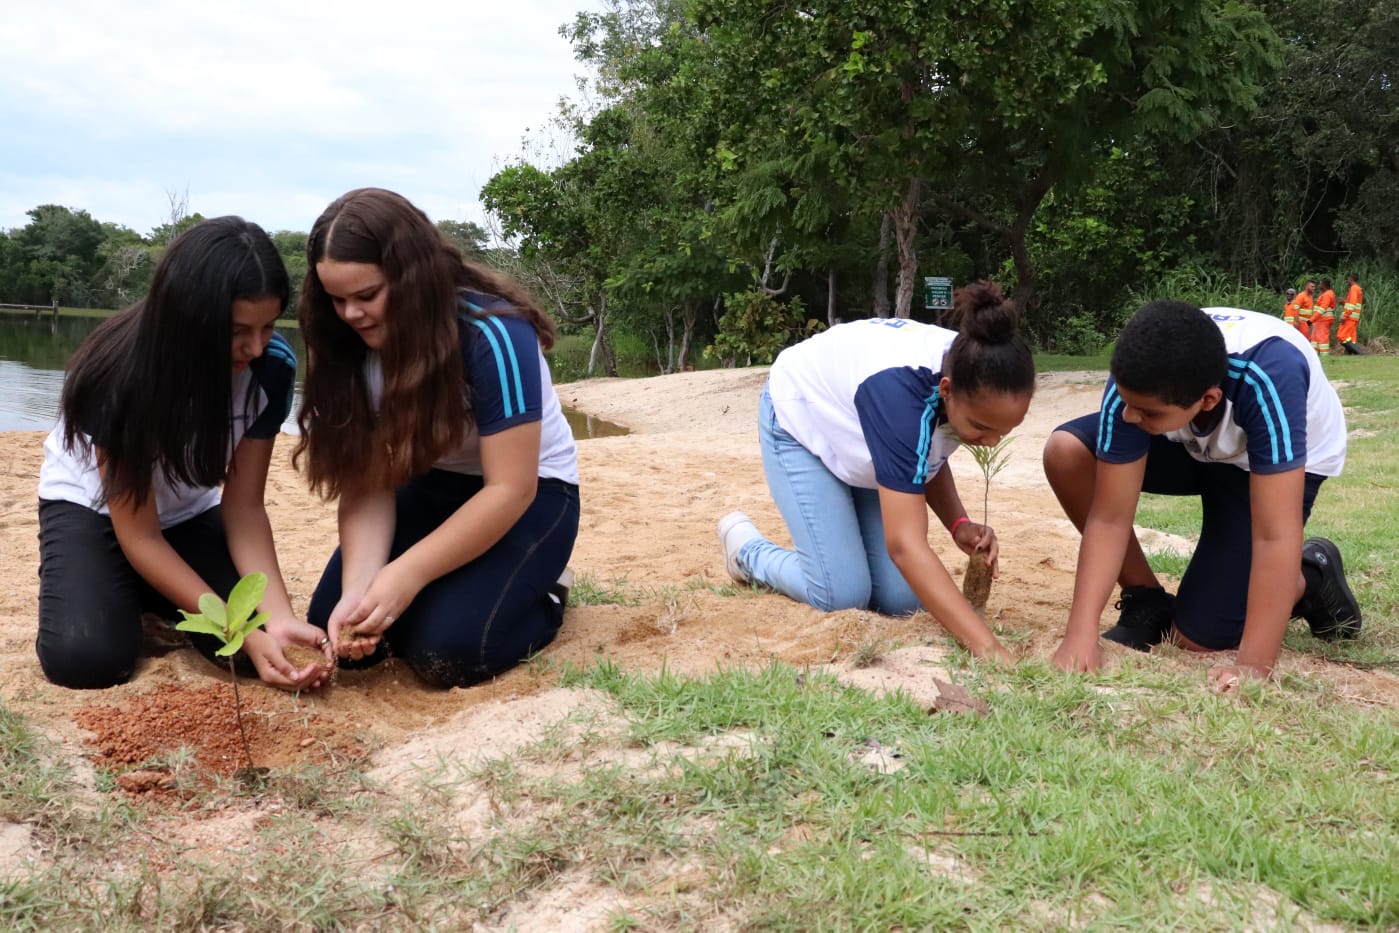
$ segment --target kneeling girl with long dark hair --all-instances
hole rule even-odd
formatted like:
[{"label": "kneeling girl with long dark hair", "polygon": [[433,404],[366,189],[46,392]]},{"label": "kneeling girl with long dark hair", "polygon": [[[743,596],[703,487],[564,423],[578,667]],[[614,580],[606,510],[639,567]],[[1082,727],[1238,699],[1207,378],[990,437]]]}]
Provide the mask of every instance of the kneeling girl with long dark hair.
[{"label": "kneeling girl with long dark hair", "polygon": [[[239,664],[272,685],[291,690],[319,686],[330,664],[314,662],[299,670],[283,654],[286,645],[316,646],[324,634],[294,616],[281,575],[263,497],[274,443],[290,408],[296,367],[294,352],[273,326],[289,300],[289,277],[273,245],[261,228],[236,216],[202,221],[171,243],[156,269],[150,291],[141,301],[103,323],[86,339],[69,364],[61,402],[61,419],[47,439],[39,487],[41,581],[37,651],[44,673],[57,685],[101,689],[127,680],[134,672],[143,642],[142,612],[174,618],[177,608],[198,613],[198,599],[208,591],[225,599],[240,576],[261,571],[269,580],[261,608],[272,616],[264,629],[247,637]],[[211,635],[194,634],[193,643],[209,659],[222,644]]]}]

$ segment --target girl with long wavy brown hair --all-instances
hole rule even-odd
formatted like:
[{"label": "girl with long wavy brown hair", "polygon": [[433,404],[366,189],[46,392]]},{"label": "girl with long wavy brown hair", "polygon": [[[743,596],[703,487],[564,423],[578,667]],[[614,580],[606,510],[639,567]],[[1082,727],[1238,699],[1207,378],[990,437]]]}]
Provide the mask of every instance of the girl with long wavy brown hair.
[{"label": "girl with long wavy brown hair", "polygon": [[503,671],[551,642],[563,619],[567,564],[577,532],[579,508],[576,450],[542,352],[553,344],[553,323],[521,286],[463,258],[420,210],[394,192],[366,187],[349,192],[327,207],[308,236],[308,268],[298,309],[308,357],[297,464],[304,460],[311,488],[338,501],[339,548],[333,554],[312,599],[308,619],[326,630],[345,666],[368,666],[392,652],[437,687],[466,686]]}]

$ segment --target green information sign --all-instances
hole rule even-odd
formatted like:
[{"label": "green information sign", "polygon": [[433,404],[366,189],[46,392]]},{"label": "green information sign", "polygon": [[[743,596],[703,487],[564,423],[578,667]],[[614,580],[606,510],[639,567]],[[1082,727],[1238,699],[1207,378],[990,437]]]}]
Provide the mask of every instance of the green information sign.
[{"label": "green information sign", "polygon": [[951,278],[929,276],[924,278],[925,284],[925,310],[950,310],[952,306],[953,283]]}]

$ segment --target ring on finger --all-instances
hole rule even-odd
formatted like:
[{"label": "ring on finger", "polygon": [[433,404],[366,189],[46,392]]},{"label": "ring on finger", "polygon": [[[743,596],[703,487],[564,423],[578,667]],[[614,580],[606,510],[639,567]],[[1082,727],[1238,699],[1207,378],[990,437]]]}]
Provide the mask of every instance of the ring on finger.
[{"label": "ring on finger", "polygon": [[391,624],[395,621],[395,617],[392,615],[386,615],[384,620],[386,624]]},{"label": "ring on finger", "polygon": [[329,639],[328,635],[323,635],[317,643],[317,648],[323,648],[329,644]]}]

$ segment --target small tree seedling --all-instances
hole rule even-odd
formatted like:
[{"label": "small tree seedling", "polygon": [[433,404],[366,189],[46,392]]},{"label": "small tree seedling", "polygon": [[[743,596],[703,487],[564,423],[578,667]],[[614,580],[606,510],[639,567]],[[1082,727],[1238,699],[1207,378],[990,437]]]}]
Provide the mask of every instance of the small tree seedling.
[{"label": "small tree seedling", "polygon": [[267,578],[264,573],[257,572],[243,577],[230,592],[227,604],[213,593],[204,593],[198,600],[199,613],[195,614],[180,610],[183,620],[175,625],[178,630],[211,635],[220,640],[222,647],[216,651],[216,656],[227,657],[235,695],[235,711],[249,771],[254,769],[251,753],[241,712],[241,701],[234,657],[248,635],[267,622],[269,617],[265,612],[256,612],[266,590]]},{"label": "small tree seedling", "polygon": [[[983,474],[984,480],[983,511],[983,527],[989,523],[989,491],[992,479],[1008,465],[1007,447],[1014,438],[1008,435],[995,446],[968,445],[968,450]],[[978,552],[969,556],[963,583],[963,595],[979,614],[984,614],[992,584],[991,568],[982,554]]]}]

